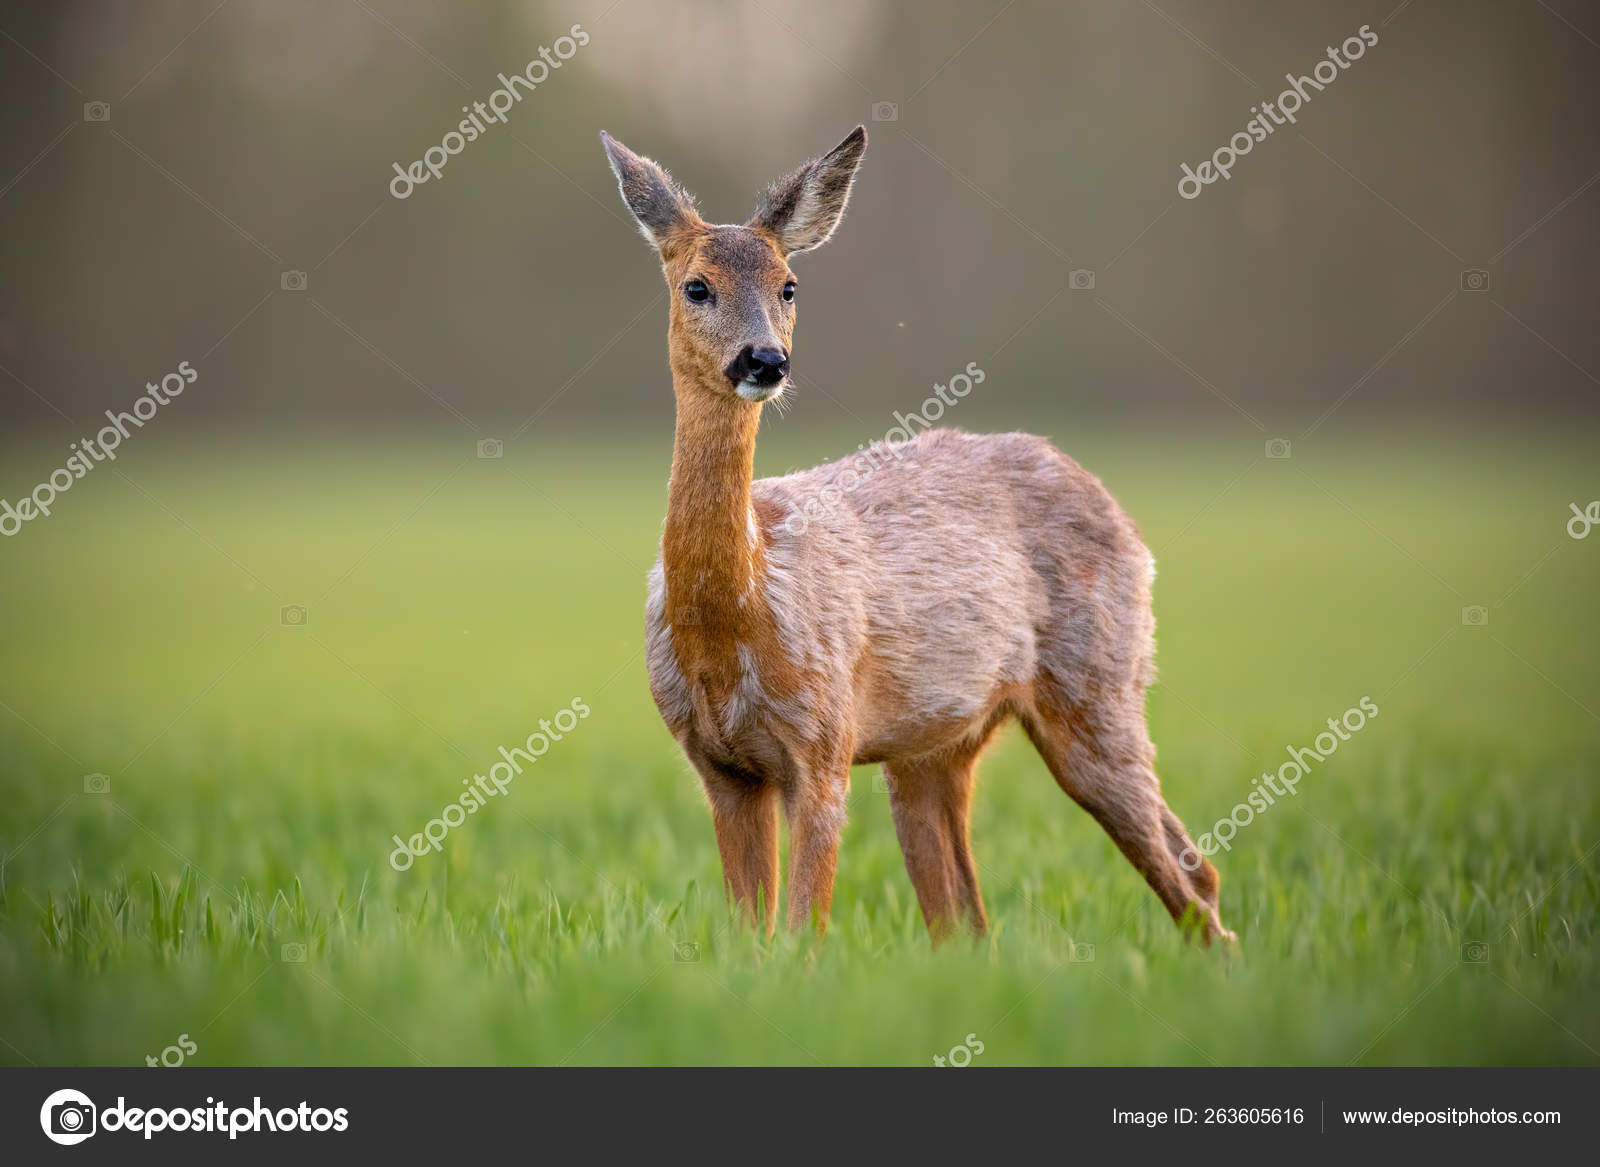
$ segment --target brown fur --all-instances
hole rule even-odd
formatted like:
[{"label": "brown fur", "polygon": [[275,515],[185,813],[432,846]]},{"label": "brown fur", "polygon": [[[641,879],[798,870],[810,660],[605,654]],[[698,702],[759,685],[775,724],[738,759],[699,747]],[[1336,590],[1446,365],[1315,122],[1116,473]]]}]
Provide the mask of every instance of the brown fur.
[{"label": "brown fur", "polygon": [[[779,479],[752,480],[761,402],[788,388],[734,380],[741,350],[775,348],[788,357],[794,324],[789,256],[825,242],[840,219],[866,140],[859,128],[838,147],[768,189],[749,224],[710,226],[660,166],[603,137],[624,200],[660,256],[670,293],[669,345],[677,418],[666,522],[647,607],[648,669],[657,706],[706,786],[729,894],[752,918],[763,904],[775,923],[779,805],[791,829],[788,924],[824,923],[829,911],[851,764],[881,762],[889,779],[896,829],[922,912],[936,940],[962,923],[980,933],[987,926],[968,829],[977,757],[1000,723],[1017,716],[1063,790],[1096,818],[1177,920],[1193,916],[1206,939],[1227,934],[1217,915],[1217,875],[1206,860],[1192,873],[1180,861],[1194,845],[1161,796],[1143,716],[1144,691],[1153,674],[1152,565],[1135,526],[1096,479],[1040,438],[1017,434],[977,436],[944,430]],[[702,303],[688,297],[695,280],[712,291]]]}]

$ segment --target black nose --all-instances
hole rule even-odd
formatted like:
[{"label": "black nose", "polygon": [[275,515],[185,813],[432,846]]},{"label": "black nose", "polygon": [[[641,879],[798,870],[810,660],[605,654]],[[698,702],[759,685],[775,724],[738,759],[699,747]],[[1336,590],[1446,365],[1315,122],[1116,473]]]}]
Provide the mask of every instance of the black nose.
[{"label": "black nose", "polygon": [[774,348],[758,348],[748,352],[744,362],[750,379],[761,385],[773,385],[788,373],[789,363],[786,353]]}]

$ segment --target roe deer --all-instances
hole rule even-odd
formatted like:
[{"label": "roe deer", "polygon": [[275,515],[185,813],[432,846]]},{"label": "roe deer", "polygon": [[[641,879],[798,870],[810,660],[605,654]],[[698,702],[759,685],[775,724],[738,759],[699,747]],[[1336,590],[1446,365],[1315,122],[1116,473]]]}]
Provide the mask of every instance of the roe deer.
[{"label": "roe deer", "polygon": [[[841,219],[867,140],[859,126],[840,145],[769,187],[745,225],[711,225],[661,167],[601,133],[623,200],[661,259],[670,297],[668,342],[677,412],[667,514],[647,602],[647,665],[654,702],[704,783],[711,807],[727,892],[749,920],[774,928],[778,873],[778,804],[791,829],[788,926],[827,923],[852,764],[881,763],[889,779],[894,823],[922,914],[936,943],[962,922],[981,934],[987,924],[967,831],[977,757],[998,726],[1016,716],[1063,790],[1094,816],[1181,924],[1192,911],[1205,939],[1231,937],[1217,916],[1218,877],[1161,796],[1144,717],[1144,695],[1153,673],[1152,560],[1133,524],[1097,479],[1038,436],[934,430],[868,454],[885,454],[865,476],[843,462],[753,482],[754,448],[762,405],[787,391],[796,281],[786,260],[825,243]],[[805,503],[831,491],[841,502],[821,514]]]}]

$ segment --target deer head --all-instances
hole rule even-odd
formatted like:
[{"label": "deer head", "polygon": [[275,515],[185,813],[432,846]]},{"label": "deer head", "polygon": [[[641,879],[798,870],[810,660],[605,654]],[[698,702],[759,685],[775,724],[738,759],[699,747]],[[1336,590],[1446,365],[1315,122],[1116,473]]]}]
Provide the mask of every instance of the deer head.
[{"label": "deer head", "polygon": [[697,214],[693,200],[659,164],[638,155],[602,131],[601,138],[624,201],[640,229],[659,254],[670,295],[669,350],[675,381],[759,404],[779,397],[788,385],[797,286],[788,258],[826,243],[841,220],[866,143],[865,127],[858,126],[840,145],[770,186],[762,195],[754,213],[744,225],[710,225]]}]

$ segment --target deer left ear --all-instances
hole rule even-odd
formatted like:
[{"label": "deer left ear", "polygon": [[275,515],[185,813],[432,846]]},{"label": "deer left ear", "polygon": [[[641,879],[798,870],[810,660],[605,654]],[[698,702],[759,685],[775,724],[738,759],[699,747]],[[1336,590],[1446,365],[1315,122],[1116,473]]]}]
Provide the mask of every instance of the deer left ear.
[{"label": "deer left ear", "polygon": [[814,249],[828,240],[843,217],[854,177],[865,151],[866,137],[864,126],[859,126],[827,155],[806,163],[792,174],[771,185],[763,194],[753,215],[746,225],[771,234],[784,255]]}]

